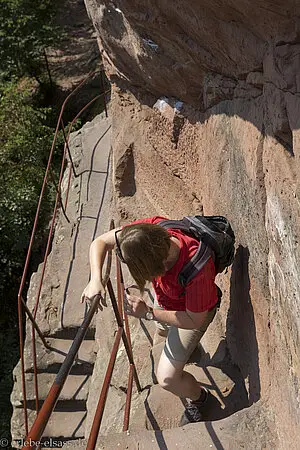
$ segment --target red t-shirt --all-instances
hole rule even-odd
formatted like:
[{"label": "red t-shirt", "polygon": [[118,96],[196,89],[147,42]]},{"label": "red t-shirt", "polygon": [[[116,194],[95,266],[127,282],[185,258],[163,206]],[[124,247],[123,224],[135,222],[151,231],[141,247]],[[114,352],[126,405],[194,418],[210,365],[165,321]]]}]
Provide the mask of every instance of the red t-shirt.
[{"label": "red t-shirt", "polygon": [[[173,267],[161,277],[157,277],[153,282],[153,286],[156,293],[158,304],[166,310],[185,311],[186,309],[195,312],[203,312],[212,309],[216,304],[218,300],[216,286],[214,282],[216,274],[214,263],[211,257],[199,273],[183,288],[178,282],[178,275],[185,264],[189,261],[196,251],[199,246],[199,242],[195,239],[186,235],[180,230],[168,229],[169,234],[177,238],[180,243],[180,251],[178,259]],[[138,220],[130,224],[147,223],[157,224],[163,220],[167,220],[164,217],[154,216],[155,217]]]}]

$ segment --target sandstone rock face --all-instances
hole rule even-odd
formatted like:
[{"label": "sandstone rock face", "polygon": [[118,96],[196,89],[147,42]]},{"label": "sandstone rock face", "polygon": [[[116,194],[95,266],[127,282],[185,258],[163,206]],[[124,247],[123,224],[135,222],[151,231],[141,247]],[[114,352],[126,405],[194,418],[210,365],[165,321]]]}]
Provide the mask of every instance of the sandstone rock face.
[{"label": "sandstone rock face", "polygon": [[[300,437],[300,350],[300,272],[299,268],[300,208],[299,162],[300,152],[300,43],[299,26],[300,3],[288,0],[284,3],[277,1],[195,1],[191,0],[167,2],[85,0],[88,10],[99,36],[99,43],[108,74],[113,84],[113,130],[114,168],[117,203],[123,220],[160,213],[174,218],[198,211],[209,214],[223,214],[229,218],[236,233],[237,246],[236,257],[230,273],[220,276],[218,281],[224,292],[222,327],[233,360],[239,367],[246,381],[250,405],[261,399],[274,412],[278,434],[278,448],[294,448]],[[178,101],[183,102],[180,108],[175,107]],[[164,101],[169,107],[162,107]]]}]

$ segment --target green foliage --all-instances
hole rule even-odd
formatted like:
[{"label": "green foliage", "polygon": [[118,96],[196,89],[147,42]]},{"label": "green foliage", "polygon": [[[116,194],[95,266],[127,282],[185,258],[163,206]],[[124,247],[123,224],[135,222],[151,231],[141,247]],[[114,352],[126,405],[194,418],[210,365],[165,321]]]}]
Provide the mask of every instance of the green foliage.
[{"label": "green foliage", "polygon": [[44,49],[54,43],[58,38],[58,30],[53,24],[57,3],[56,1],[46,0],[0,0],[0,9],[1,13],[0,28],[0,78],[10,78],[13,74],[19,77],[28,74],[34,77],[38,80],[41,74],[41,61],[44,56]]},{"label": "green foliage", "polygon": [[11,392],[13,385],[13,379],[12,372],[14,367],[18,361],[19,355],[19,344],[17,328],[17,323],[15,329],[0,331],[0,351],[1,349],[0,358],[0,436],[7,439],[9,441],[11,440],[10,431],[10,423],[9,418],[12,412],[12,407],[8,393]]},{"label": "green foliage", "polygon": [[[19,358],[18,325],[17,316],[17,295],[42,184],[54,133],[54,127],[56,123],[54,108],[42,108],[37,105],[48,105],[52,100],[53,88],[51,79],[49,86],[45,63],[45,49],[57,43],[63,32],[54,25],[55,14],[60,3],[56,0],[0,0],[0,170],[1,187],[0,204],[0,296],[1,300],[0,325],[0,436],[9,439],[10,431],[10,416],[12,411],[9,396],[13,384],[12,371]],[[55,195],[54,186],[46,188],[38,223],[37,238],[27,277],[40,260],[39,255],[47,229]],[[54,154],[54,168],[60,166],[62,136],[60,136]],[[23,77],[28,75],[39,83],[39,87],[31,81],[24,81]]]},{"label": "green foliage", "polygon": [[[0,210],[0,232],[1,236],[0,249],[0,294],[2,298],[7,298],[9,292],[11,297],[20,281],[21,270],[24,263],[24,255],[27,248],[38,202],[41,187],[53,137],[53,129],[46,125],[50,109],[33,107],[31,103],[32,95],[29,88],[22,82],[22,91],[16,83],[8,83],[2,91],[0,102],[0,175],[2,181],[1,185]],[[53,190],[47,189],[45,199],[42,203],[42,208],[39,220],[41,227],[45,227],[50,211],[50,204],[54,194]],[[1,313],[0,321],[6,320]]]}]

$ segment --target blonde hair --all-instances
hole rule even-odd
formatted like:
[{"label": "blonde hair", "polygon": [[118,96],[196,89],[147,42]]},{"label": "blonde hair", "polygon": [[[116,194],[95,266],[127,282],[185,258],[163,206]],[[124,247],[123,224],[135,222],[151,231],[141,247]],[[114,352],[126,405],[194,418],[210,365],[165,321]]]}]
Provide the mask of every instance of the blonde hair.
[{"label": "blonde hair", "polygon": [[124,227],[119,236],[119,245],[123,259],[127,265],[131,274],[136,282],[141,292],[143,292],[146,282],[151,280],[155,277],[162,275],[165,271],[163,262],[168,258],[169,251],[171,243],[169,233],[159,225],[147,223],[129,225]]}]

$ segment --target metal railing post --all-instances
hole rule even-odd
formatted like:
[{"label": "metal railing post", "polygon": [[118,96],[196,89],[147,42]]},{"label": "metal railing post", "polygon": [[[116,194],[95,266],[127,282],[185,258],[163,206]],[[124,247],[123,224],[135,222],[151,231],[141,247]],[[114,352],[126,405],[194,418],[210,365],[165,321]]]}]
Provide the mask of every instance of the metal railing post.
[{"label": "metal railing post", "polygon": [[19,330],[20,352],[21,371],[22,383],[22,387],[23,403],[24,421],[26,436],[28,433],[28,421],[27,406],[26,383],[25,375],[24,358],[24,342],[23,325],[22,320],[23,316],[22,314],[21,297],[19,293],[18,298],[18,320]]},{"label": "metal railing post", "polygon": [[[128,427],[129,419],[129,411],[131,399],[132,385],[132,380],[134,376],[138,392],[141,392],[141,388],[133,360],[131,345],[130,347],[127,337],[124,332],[123,323],[119,310],[120,304],[117,303],[114,293],[111,281],[109,278],[107,282],[107,287],[110,297],[115,315],[118,325],[118,331],[115,340],[109,363],[98,402],[95,414],[87,445],[87,450],[94,450],[96,446],[97,441],[102,419],[105,406],[105,403],[113,370],[121,336],[123,341],[130,364],[130,368],[128,386],[128,394],[126,400],[124,426]],[[118,292],[120,292],[120,272],[119,271],[118,282]]]},{"label": "metal railing post", "polygon": [[130,409],[131,403],[132,392],[133,380],[133,374],[135,369],[133,365],[131,364],[130,364],[128,381],[127,388],[126,400],[124,416],[123,431],[127,431],[129,426]]},{"label": "metal railing post", "polygon": [[57,195],[59,196],[59,203],[62,209],[63,214],[68,223],[70,223],[70,221],[68,217],[67,216],[65,208],[62,200],[61,191],[58,186],[57,184],[53,173],[51,169],[49,172],[49,174],[51,179],[55,187]]},{"label": "metal railing post", "polygon": [[114,367],[118,349],[123,331],[124,331],[122,327],[119,327],[116,336],[108,366],[104,380],[99,400],[97,406],[91,430],[86,449],[89,450],[94,450],[97,440],[105,406],[105,403]]},{"label": "metal railing post", "polygon": [[[48,160],[40,193],[36,212],[27,252],[24,266],[18,294],[18,319],[19,327],[20,349],[20,355],[22,379],[22,385],[23,403],[24,415],[25,433],[28,434],[28,418],[27,409],[26,386],[23,351],[24,351],[23,325],[22,314],[22,307],[23,299],[22,295],[27,275],[34,239],[36,232],[41,206],[42,200],[45,190],[53,154],[58,132],[60,121],[66,104],[70,98],[86,81],[92,74],[89,74],[68,96],[63,103],[56,126],[55,132],[50,151]],[[37,330],[36,321],[32,321],[33,317],[29,315],[30,319]],[[25,308],[26,313],[28,314],[29,310]],[[39,334],[41,338],[40,332]]]},{"label": "metal railing post", "polygon": [[[128,342],[127,336],[123,332],[122,337],[123,342],[130,364],[134,365],[134,377],[138,392],[142,391],[138,377],[136,371],[134,363],[131,349]],[[114,311],[119,327],[123,327],[123,322],[119,313],[119,312],[114,292],[112,286],[110,278],[107,283],[107,286],[112,303],[112,304]]]},{"label": "metal railing post", "polygon": [[106,94],[105,90],[105,86],[103,76],[103,68],[100,72],[100,81],[101,87],[103,94],[104,105],[106,117],[108,117],[108,114],[106,101],[105,94]]},{"label": "metal railing post", "polygon": [[37,357],[36,348],[35,333],[35,329],[32,323],[31,326],[32,336],[33,352],[33,356],[34,376],[34,380],[35,398],[36,414],[38,414],[39,406],[39,393],[38,386],[37,367]]},{"label": "metal railing post", "polygon": [[[41,189],[33,226],[18,294],[18,305],[21,367],[25,431],[29,441],[40,441],[43,432],[55,406],[63,386],[70,371],[88,327],[97,308],[99,301],[98,297],[94,298],[90,309],[79,330],[61,367],[49,392],[47,397],[38,413],[33,425],[29,432],[28,425],[25,370],[24,357],[23,314],[22,306],[31,323],[32,327],[33,362],[34,368],[34,379],[36,398],[36,410],[39,408],[36,349],[35,332],[38,334],[45,348],[54,350],[46,340],[36,321],[37,310],[45,272],[45,269],[49,252],[55,218],[59,203],[66,220],[69,222],[66,211],[70,181],[70,175],[69,177],[65,205],[63,203],[60,187],[61,187],[66,151],[68,152],[73,171],[75,177],[77,176],[71,154],[69,144],[69,140],[71,129],[74,123],[83,111],[91,104],[103,95],[104,101],[104,106],[106,117],[108,116],[105,87],[102,70],[100,76],[100,80],[103,92],[98,95],[87,104],[81,110],[72,121],[67,132],[64,126],[63,119],[63,113],[67,102],[75,93],[94,73],[89,74],[71,93],[64,101],[60,111],[52,143]],[[54,183],[57,195],[44,258],[44,262],[35,307],[32,314],[24,300],[22,295],[28,270],[33,244],[33,240],[35,236],[41,208],[41,204],[49,178],[50,176]],[[65,146],[62,161],[59,181],[57,186],[50,166],[52,161],[55,145],[57,138],[60,124],[61,125],[65,142]],[[119,326],[120,339],[122,337],[131,366],[132,377],[134,376],[139,392],[141,389],[133,361],[131,346],[123,331],[123,324],[120,315],[116,315]],[[109,276],[111,264],[111,251],[107,257],[107,266],[105,280],[110,283]],[[123,298],[121,294],[121,304]],[[115,298],[113,293],[112,297]]]},{"label": "metal railing post", "polygon": [[[81,344],[87,331],[89,325],[98,307],[100,296],[96,296],[93,301],[90,309],[75,337],[73,341],[66,357],[61,366],[59,371],[39,412],[30,430],[26,437],[26,441],[34,443],[41,440],[42,435],[58,400],[60,394],[71,369]],[[24,445],[21,449],[25,450],[29,446]],[[32,448],[37,447],[33,443],[30,447]]]},{"label": "metal railing post", "polygon": [[28,316],[31,322],[38,334],[45,347],[48,349],[50,348],[49,345],[46,340],[39,327],[29,309],[26,304],[25,300],[21,296],[21,300],[26,313]]},{"label": "metal railing post", "polygon": [[65,143],[65,145],[67,149],[68,154],[72,168],[75,179],[78,175],[76,173],[75,167],[73,162],[69,146],[68,141],[66,134],[64,125],[63,120],[61,117],[61,125],[64,137]]}]

